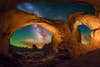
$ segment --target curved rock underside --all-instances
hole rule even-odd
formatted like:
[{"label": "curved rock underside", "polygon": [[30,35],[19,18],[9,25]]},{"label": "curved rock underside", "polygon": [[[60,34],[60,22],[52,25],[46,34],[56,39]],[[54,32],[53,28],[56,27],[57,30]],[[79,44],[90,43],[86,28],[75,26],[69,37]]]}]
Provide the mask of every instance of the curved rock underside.
[{"label": "curved rock underside", "polygon": [[[31,14],[27,14],[27,13],[16,10],[11,10],[0,17],[0,24],[1,22],[0,29],[0,53],[6,53],[8,51],[9,45],[10,44],[9,41],[10,38],[15,31],[25,26],[33,24],[37,24],[43,27],[49,31],[53,34],[53,39],[52,43],[53,45],[53,49],[55,52],[59,52],[59,49],[58,48],[63,45],[64,46],[60,48],[64,48],[68,49],[68,51],[72,54],[70,55],[76,56],[87,53],[88,52],[100,47],[99,44],[100,40],[99,35],[100,37],[100,22],[99,17],[98,17],[91,15],[80,13],[73,14],[70,16],[69,17],[67,23],[62,22],[64,21],[55,20],[51,20],[43,18],[38,17],[37,15]],[[81,35],[77,28],[79,24],[80,25],[83,24],[87,26],[91,29],[93,30],[95,30],[90,33],[90,44],[87,45],[83,44],[79,41],[81,37]]]}]

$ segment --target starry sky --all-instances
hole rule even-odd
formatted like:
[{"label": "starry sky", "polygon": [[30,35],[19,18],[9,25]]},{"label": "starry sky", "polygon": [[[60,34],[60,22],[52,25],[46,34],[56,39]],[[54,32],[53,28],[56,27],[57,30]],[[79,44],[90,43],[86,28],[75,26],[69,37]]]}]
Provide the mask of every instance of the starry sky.
[{"label": "starry sky", "polygon": [[[91,14],[94,14],[94,8],[92,8],[92,7],[85,4],[79,3],[68,2],[64,3],[65,2],[59,3],[61,2],[57,3],[52,3],[44,2],[32,3],[24,2],[22,3],[21,3],[17,5],[16,4],[16,9],[22,11],[26,12],[30,14],[34,14],[32,13],[36,14],[41,17],[51,19],[55,19],[65,21],[67,21],[67,18],[66,17],[71,14],[77,12],[83,12]],[[28,26],[27,26],[16,31],[10,39],[10,44],[14,46],[21,47],[25,47],[32,48],[32,45],[33,43],[36,44],[40,43],[43,44],[51,42],[52,35],[51,33],[40,26],[38,25],[30,25]],[[84,30],[84,26],[82,26],[79,28],[81,31],[81,33],[83,28]]]},{"label": "starry sky", "polygon": [[64,2],[59,3],[61,2],[57,3],[52,3],[44,2],[32,3],[24,2],[16,6],[17,9],[23,11],[27,12],[28,13],[32,13],[36,14],[41,17],[52,19],[56,19],[60,20],[65,21],[67,20],[66,16],[68,16],[70,14],[77,12],[85,12],[91,14],[95,13],[94,12],[94,8],[92,8],[92,7],[85,4],[80,3],[82,4],[79,3],[69,2],[67,2],[64,3]]},{"label": "starry sky", "polygon": [[36,24],[32,25],[30,25],[22,28],[20,29],[15,32],[14,33],[10,40],[11,45],[19,47],[30,48],[32,48],[32,45],[35,44],[41,44],[41,45],[50,43],[51,42],[52,34],[52,33],[40,26]]}]

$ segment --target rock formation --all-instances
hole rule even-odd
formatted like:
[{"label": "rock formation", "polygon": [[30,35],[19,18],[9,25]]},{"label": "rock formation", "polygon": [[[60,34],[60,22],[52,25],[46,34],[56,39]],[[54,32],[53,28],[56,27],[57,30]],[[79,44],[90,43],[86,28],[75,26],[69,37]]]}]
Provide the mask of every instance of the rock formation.
[{"label": "rock formation", "polygon": [[[34,14],[29,14],[21,11],[15,10],[11,10],[7,12],[1,15],[3,16],[0,16],[0,53],[6,53],[8,50],[10,42],[9,44],[9,42],[10,38],[16,30],[17,30],[25,26],[33,24],[37,24],[51,32],[53,35],[52,43],[54,52],[59,52],[59,49],[63,48],[68,50],[71,54],[73,56],[78,56],[82,54],[84,54],[97,48],[99,48],[99,41],[100,43],[99,37],[100,29],[99,31],[100,25],[100,21],[98,17],[96,16],[91,15],[83,13],[83,12],[76,13],[69,16],[68,19],[67,23],[64,22],[59,20],[50,20],[45,18],[41,18]],[[77,26],[79,25],[82,24],[87,25],[90,29],[94,30],[91,34],[91,44],[87,45],[82,44],[80,41],[81,38],[79,30],[77,30]]]},{"label": "rock formation", "polygon": [[[100,48],[100,44],[99,46],[100,41],[99,37],[100,29],[100,21],[98,17],[96,16],[87,14],[80,12],[81,13],[76,13],[69,16],[68,25],[70,25],[70,27],[69,27],[72,32],[71,31],[72,35],[71,34],[72,38],[71,36],[72,42],[74,42],[78,43],[77,44],[75,47],[75,43],[74,44],[75,48],[72,49],[76,49],[76,51],[75,51],[77,55],[79,55],[77,53],[80,52],[78,53],[80,54],[84,53],[83,54],[98,48]],[[87,26],[92,30],[93,30],[90,35],[91,40],[90,38],[90,44],[88,45],[83,44],[78,40],[81,40],[80,36],[81,38],[81,33],[79,31],[77,27],[80,25],[84,25],[83,24]],[[81,52],[81,49],[83,51]],[[73,50],[72,52],[74,52]],[[78,50],[80,50],[80,51],[79,51]]]},{"label": "rock formation", "polygon": [[[4,47],[4,45],[8,46],[10,44],[5,42],[6,39],[9,43],[9,40],[13,33],[17,30],[25,26],[33,24],[37,24],[43,27],[49,31],[53,34],[53,47],[54,51],[58,52],[57,51],[57,46],[58,48],[57,44],[58,45],[63,41],[69,38],[67,35],[68,33],[68,36],[70,32],[68,28],[67,24],[66,24],[63,22],[57,20],[53,21],[55,20],[42,19],[39,17],[33,14],[33,15],[25,13],[26,12],[22,12],[17,10],[12,10],[8,12],[1,16],[0,21],[1,21],[0,30],[1,28],[0,35],[1,33],[0,38],[5,38],[1,40],[5,40],[0,42],[2,46],[3,45]],[[63,28],[60,28],[61,27]],[[65,30],[66,28],[66,31]],[[66,36],[65,34],[66,33]]]}]

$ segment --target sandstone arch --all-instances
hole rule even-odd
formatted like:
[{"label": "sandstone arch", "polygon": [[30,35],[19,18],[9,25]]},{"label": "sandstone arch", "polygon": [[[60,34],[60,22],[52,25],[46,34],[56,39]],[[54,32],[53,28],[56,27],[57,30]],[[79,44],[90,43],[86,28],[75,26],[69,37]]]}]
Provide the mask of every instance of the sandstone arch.
[{"label": "sandstone arch", "polygon": [[[100,21],[99,18],[95,16],[92,16],[92,15],[83,15],[83,16],[79,16],[73,25],[74,29],[73,32],[75,32],[77,30],[77,26],[83,24],[87,25],[90,29],[95,30],[95,29],[99,29],[100,28]],[[94,38],[94,37],[91,37]],[[95,37],[97,36],[97,35]],[[93,34],[93,33],[92,34]],[[95,39],[96,39],[96,38]],[[98,39],[98,38],[97,38]],[[99,41],[99,40],[98,40]]]},{"label": "sandstone arch", "polygon": [[[24,24],[20,25],[18,26],[20,27],[14,27],[16,28],[11,31],[14,32],[19,29],[26,26],[34,24],[37,24],[46,29],[53,34],[53,40],[57,40],[55,41],[57,42],[53,41],[53,48],[55,52],[57,48],[56,49],[57,45],[61,42],[61,36],[59,30],[53,26],[47,23],[43,22],[41,21],[43,20],[38,21],[40,20],[32,20],[30,21],[26,23],[25,22],[25,26]],[[11,33],[11,35],[12,35],[12,34]]]},{"label": "sandstone arch", "polygon": [[[83,12],[79,12],[75,13],[71,15],[68,17],[68,22],[69,20],[68,25],[72,26],[70,28],[70,29],[72,32],[73,37],[75,32],[76,33],[78,32],[77,28],[78,26],[83,24],[84,25],[88,26],[90,29],[95,30],[100,28],[100,22],[99,17],[98,17],[94,15],[87,14]],[[76,35],[77,34],[75,34],[75,35]],[[77,37],[76,36],[76,38],[77,38]]]},{"label": "sandstone arch", "polygon": [[[49,31],[53,34],[53,47],[54,51],[58,52],[57,51],[57,45],[63,40],[61,39],[62,37],[63,32],[62,34],[61,31],[58,27],[60,26],[58,25],[59,26],[55,25],[57,23],[53,23],[52,21],[52,23],[48,21],[40,19],[39,17],[33,14],[34,15],[30,14],[27,14],[27,13],[15,10],[13,10],[11,11],[6,13],[2,16],[1,17],[0,21],[3,23],[0,25],[0,28],[2,28],[0,32],[0,42],[1,46],[0,44],[1,48],[0,49],[1,53],[7,52],[8,50],[9,44],[9,40],[13,33],[17,30],[25,26],[33,24],[37,24],[43,27]],[[62,22],[60,25],[63,24]]]},{"label": "sandstone arch", "polygon": [[[71,45],[72,48],[70,50],[70,47],[69,49],[70,45],[68,45],[68,48],[71,52],[73,56],[78,56],[82,54],[86,54],[86,53],[94,50],[100,48],[100,43],[99,45],[100,41],[100,29],[99,31],[100,25],[100,21],[98,17],[94,15],[87,14],[83,12],[79,12],[72,14],[68,16],[68,20],[67,23],[71,32],[71,43],[70,41]],[[80,42],[80,38],[81,36],[78,29],[77,30],[78,25],[81,25],[79,24],[83,24],[89,27],[91,29],[96,31],[92,32],[91,33],[90,37],[91,35],[91,43],[89,45],[85,45]],[[95,30],[96,29],[98,30]]]},{"label": "sandstone arch", "polygon": [[82,15],[78,17],[77,18],[77,19],[74,23],[73,25],[74,29],[75,32],[76,30],[78,25],[84,24],[88,26],[89,28],[94,29],[100,28],[100,21],[98,17],[91,15]]},{"label": "sandstone arch", "polygon": [[[78,32],[77,29],[78,25],[82,25],[83,24],[89,27],[90,29],[94,30],[96,30],[92,32],[90,36],[91,36],[91,43],[90,44],[92,45],[89,45],[95,48],[100,48],[99,47],[100,43],[99,45],[100,41],[100,21],[98,17],[92,15],[86,14],[82,15],[81,13],[80,15],[76,17],[74,22],[72,26],[73,28],[73,32],[72,30],[73,35],[75,36],[76,34],[73,33],[77,33]],[[77,36],[76,38],[78,39]],[[98,44],[98,47],[97,46]]]}]

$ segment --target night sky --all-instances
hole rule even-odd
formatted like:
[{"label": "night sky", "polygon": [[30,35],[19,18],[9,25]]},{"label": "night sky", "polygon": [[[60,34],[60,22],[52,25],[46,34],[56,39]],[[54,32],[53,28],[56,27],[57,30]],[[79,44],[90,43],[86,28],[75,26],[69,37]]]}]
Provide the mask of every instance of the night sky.
[{"label": "night sky", "polygon": [[[51,3],[43,2],[35,3],[31,3],[23,2],[25,3],[18,4],[16,7],[16,9],[22,11],[32,14],[32,13],[36,14],[41,17],[51,19],[56,19],[64,21],[67,21],[67,18],[66,17],[70,14],[77,12],[83,12],[91,14],[94,14],[94,9],[92,7],[85,4],[75,3],[71,2],[61,3]],[[36,43],[35,44],[39,43],[43,44],[51,42],[51,40],[52,34],[40,26],[38,25],[31,25],[27,26],[23,28],[16,31],[13,35],[10,40],[10,44],[18,47],[26,47],[31,48],[32,43]],[[82,26],[81,30],[83,28]]]},{"label": "night sky", "polygon": [[30,25],[22,28],[16,31],[13,35],[10,40],[11,45],[19,47],[25,47],[32,48],[32,45],[35,44],[40,45],[41,43],[41,45],[50,43],[51,42],[52,34],[52,33],[40,26],[36,24],[32,25]]},{"label": "night sky", "polygon": [[82,4],[78,3],[70,2],[63,3],[65,2],[59,3],[51,3],[45,2],[33,3],[29,3],[25,2],[23,3],[22,3],[16,6],[17,9],[23,11],[30,13],[34,13],[41,17],[52,19],[57,19],[61,20],[66,21],[67,18],[65,17],[68,16],[70,14],[77,12],[84,12],[92,14],[94,13],[94,9],[92,7],[85,4],[80,3]]}]

